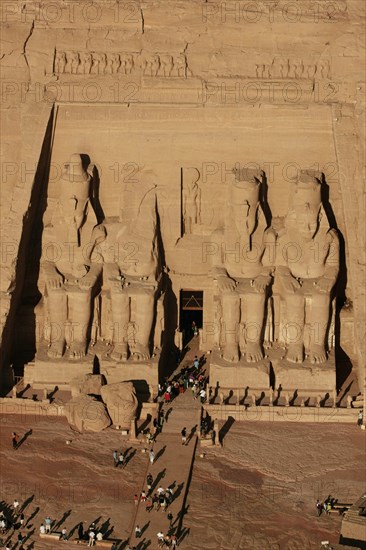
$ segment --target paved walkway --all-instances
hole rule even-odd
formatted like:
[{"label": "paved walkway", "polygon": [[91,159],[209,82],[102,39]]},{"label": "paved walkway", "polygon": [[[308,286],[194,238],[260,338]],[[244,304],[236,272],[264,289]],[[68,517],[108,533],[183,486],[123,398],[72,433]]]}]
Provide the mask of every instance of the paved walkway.
[{"label": "paved walkway", "polygon": [[[154,478],[153,493],[161,486],[165,489],[169,487],[173,488],[173,501],[165,512],[153,510],[147,513],[145,503],[140,502],[137,508],[133,527],[131,531],[130,548],[134,546],[139,550],[153,550],[158,548],[157,534],[160,530],[165,534],[174,532],[178,538],[182,535],[182,525],[186,496],[193,464],[200,424],[201,408],[199,400],[194,400],[190,388],[185,393],[178,396],[168,405],[163,406],[165,413],[169,412],[167,420],[164,424],[162,433],[158,435],[157,440],[153,446],[156,457],[154,465],[147,464],[143,488],[147,493],[146,477],[150,472]],[[196,351],[193,345],[182,361],[183,366],[188,361],[192,364]],[[181,431],[186,426],[188,439],[187,445],[182,445],[181,438]],[[135,528],[137,524],[142,529],[142,536],[138,540],[135,536]],[[167,518],[169,511],[173,514],[172,529]],[[141,491],[140,486],[135,492]]]}]

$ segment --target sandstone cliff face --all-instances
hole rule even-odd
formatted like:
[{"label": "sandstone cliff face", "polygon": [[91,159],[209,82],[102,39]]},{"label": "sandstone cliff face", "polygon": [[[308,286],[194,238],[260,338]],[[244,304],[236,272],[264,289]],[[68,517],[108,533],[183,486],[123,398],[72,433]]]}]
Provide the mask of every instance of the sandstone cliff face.
[{"label": "sandstone cliff face", "polygon": [[[365,5],[357,0],[340,0],[336,3],[265,3],[173,1],[116,3],[102,1],[86,4],[60,1],[50,4],[30,0],[26,2],[6,2],[1,4],[2,142],[1,231],[1,313],[5,365],[11,360],[15,342],[31,355],[35,329],[30,320],[39,297],[38,276],[43,213],[55,197],[60,166],[74,152],[88,153],[98,167],[101,217],[117,217],[122,190],[132,203],[136,186],[148,180],[157,186],[157,200],[167,264],[178,271],[205,272],[196,256],[178,262],[175,245],[180,236],[180,194],[184,170],[194,167],[200,174],[201,202],[201,234],[208,234],[222,222],[227,175],[235,164],[260,166],[266,172],[269,204],[274,218],[285,216],[290,179],[298,170],[313,167],[325,173],[333,215],[344,240],[342,291],[353,303],[353,312],[348,314],[352,329],[340,333],[341,345],[359,371],[360,381],[365,349],[365,300],[364,129],[362,123],[365,107],[364,42]],[[29,320],[23,333],[14,324],[17,314]]]}]

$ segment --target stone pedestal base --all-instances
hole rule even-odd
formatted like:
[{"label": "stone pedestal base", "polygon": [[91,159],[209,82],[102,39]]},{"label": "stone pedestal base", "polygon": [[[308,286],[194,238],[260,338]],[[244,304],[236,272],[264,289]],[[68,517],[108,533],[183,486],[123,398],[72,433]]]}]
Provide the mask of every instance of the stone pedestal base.
[{"label": "stone pedestal base", "polygon": [[45,350],[40,350],[34,362],[25,365],[24,370],[24,385],[28,384],[35,389],[41,389],[45,388],[51,390],[56,386],[61,390],[70,390],[70,381],[77,376],[86,374],[93,373],[94,354],[89,354],[81,360],[69,360],[65,358],[57,359],[49,358]]},{"label": "stone pedestal base", "polygon": [[103,374],[108,384],[119,382],[129,381],[133,382],[136,390],[140,394],[150,393],[150,397],[157,395],[157,390],[159,379],[159,363],[160,355],[157,355],[149,360],[145,361],[133,361],[132,359],[122,362],[114,362],[104,354],[100,360],[100,374]]},{"label": "stone pedestal base", "polygon": [[246,389],[264,391],[270,389],[270,362],[266,359],[256,363],[249,363],[242,357],[238,363],[232,363],[224,360],[216,350],[211,354],[210,369],[210,386],[214,388],[218,387],[223,390]]},{"label": "stone pedestal base", "polygon": [[306,360],[301,364],[297,364],[289,362],[285,359],[271,358],[274,372],[274,384],[276,390],[281,389],[286,392],[296,392],[300,395],[307,396],[312,396],[329,394],[329,396],[333,396],[336,391],[336,374],[334,354],[330,354],[327,361],[323,364],[315,365]]}]

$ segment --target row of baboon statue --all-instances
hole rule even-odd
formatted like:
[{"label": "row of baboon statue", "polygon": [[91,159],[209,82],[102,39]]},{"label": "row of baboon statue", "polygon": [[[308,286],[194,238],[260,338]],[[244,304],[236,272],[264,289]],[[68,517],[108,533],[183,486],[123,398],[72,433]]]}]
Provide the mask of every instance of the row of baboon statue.
[{"label": "row of baboon statue", "polygon": [[272,63],[256,64],[256,78],[286,78],[290,79],[305,78],[311,79],[316,78],[321,78],[323,79],[330,78],[330,65],[328,61],[324,61],[323,63],[313,64],[304,63],[302,60],[294,61],[286,59],[279,59],[275,58]]},{"label": "row of baboon statue", "polygon": [[[326,336],[329,324],[332,295],[339,271],[339,243],[337,231],[330,227],[321,199],[321,175],[312,171],[302,171],[292,186],[289,208],[283,229],[277,233],[268,225],[261,206],[261,186],[264,174],[257,170],[248,170],[244,173],[234,174],[228,190],[228,213],[223,224],[204,239],[207,276],[212,282],[212,292],[217,294],[220,304],[224,359],[236,363],[240,358],[238,332],[241,326],[252,327],[244,350],[246,361],[255,363],[263,359],[263,334],[269,290],[274,279],[286,310],[287,336],[287,360],[298,364],[304,360],[304,323],[311,324],[310,341],[306,352],[313,364],[326,362]],[[98,225],[91,199],[92,165],[86,166],[81,155],[74,154],[65,166],[59,185],[59,197],[50,222],[44,226],[41,263],[49,327],[49,357],[62,358],[67,348],[70,358],[79,359],[86,354],[88,346],[88,330],[92,319],[94,298],[102,289],[110,295],[110,315],[113,326],[111,359],[124,362],[130,357],[136,360],[149,360],[157,299],[162,290],[161,283],[162,262],[158,245],[157,214],[154,188],[144,197],[149,208],[141,208],[131,223],[123,219],[108,218]],[[137,328],[132,339],[127,333],[132,320]],[[67,336],[67,325],[72,325],[73,339]],[[190,226],[198,221],[191,212]],[[182,209],[182,214],[187,216],[187,210]],[[190,252],[187,244],[187,261]],[[147,195],[153,196],[149,203]]]},{"label": "row of baboon statue", "polygon": [[174,55],[158,53],[145,53],[141,54],[131,53],[114,53],[63,51],[57,51],[55,56],[54,65],[54,70],[55,74],[105,75],[112,74],[118,74],[129,75],[133,73],[136,68],[141,70],[143,75],[148,76],[173,77],[187,77],[189,74],[186,57],[183,53]]}]

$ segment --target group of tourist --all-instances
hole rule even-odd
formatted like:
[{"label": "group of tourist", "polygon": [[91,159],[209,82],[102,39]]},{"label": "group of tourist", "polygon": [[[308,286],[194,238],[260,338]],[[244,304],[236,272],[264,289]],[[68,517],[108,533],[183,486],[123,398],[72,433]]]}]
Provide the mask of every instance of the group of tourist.
[{"label": "group of tourist", "polygon": [[187,366],[182,368],[180,372],[174,376],[171,380],[167,379],[163,383],[158,385],[158,399],[159,401],[163,399],[166,404],[169,404],[177,395],[182,394],[189,388],[191,388],[194,398],[200,398],[202,405],[205,401],[206,397],[206,389],[207,379],[201,371],[201,368],[203,359],[200,360],[197,356],[195,356],[192,367]]},{"label": "group of tourist", "polygon": [[119,452],[116,450],[114,450],[113,453],[114,466],[116,467],[120,467],[124,468],[126,464],[125,458],[125,453],[122,452],[124,451]]},{"label": "group of tourist", "polygon": [[[26,527],[35,514],[30,515],[26,521],[24,510],[26,507],[26,502],[21,506],[17,498],[11,505],[7,506],[0,511],[0,530],[2,535],[9,535],[6,541],[0,540],[0,546],[8,550],[15,549],[22,550],[29,536],[22,533],[20,529]],[[88,529],[84,530],[83,522],[81,522],[72,530],[71,534],[77,529],[77,540],[87,542],[87,546],[94,546],[96,541],[102,541],[105,535],[101,529],[93,522],[89,525]],[[39,528],[39,534],[44,535],[51,534],[54,522],[50,516],[46,516]],[[66,528],[64,527],[57,533],[60,540],[68,541],[70,537]],[[15,541],[13,538],[16,533]]]},{"label": "group of tourist", "polygon": [[316,509],[317,515],[319,518],[323,512],[327,515],[330,515],[332,509],[334,509],[334,506],[337,501],[330,495],[323,501],[325,502],[320,502],[318,499],[316,502]]},{"label": "group of tourist", "polygon": [[[11,545],[14,544],[20,549],[24,547],[23,546],[28,537],[22,533],[21,529],[25,527],[29,520],[26,521],[24,512],[26,505],[20,506],[18,499],[14,498],[13,504],[0,511],[0,531],[2,535],[9,534],[9,540],[4,544],[5,550],[10,550]],[[11,539],[16,533],[17,532],[15,543],[13,543]]]},{"label": "group of tourist", "polygon": [[161,531],[157,533],[157,540],[159,548],[167,547],[170,548],[177,548],[178,543],[176,535],[163,535],[165,534]]},{"label": "group of tourist", "polygon": [[[89,547],[95,545],[95,541],[99,541],[103,540],[104,536],[102,531],[98,529],[95,523],[93,522],[89,525],[88,529],[84,530],[83,522],[80,522],[77,527],[77,537],[79,541],[87,541]],[[52,531],[52,519],[48,515],[44,521],[41,525],[39,529],[40,534],[50,534]],[[66,528],[63,528],[60,533],[59,540],[69,541],[69,536]]]},{"label": "group of tourist", "polygon": [[[173,485],[166,488],[159,486],[154,492],[154,480],[152,474],[148,473],[146,480],[147,491],[143,490],[139,496],[135,494],[134,501],[136,506],[140,503],[144,504],[146,511],[149,512],[153,510],[167,512],[170,528],[166,535],[161,530],[157,535],[157,540],[159,547],[176,548],[178,544],[177,537],[174,533],[173,524],[173,515],[168,509],[174,498]],[[178,395],[191,388],[194,398],[200,397],[202,404],[205,399],[205,387],[208,379],[200,372],[201,362],[196,355],[192,366],[186,366],[170,380],[166,380],[159,388],[159,401],[164,400],[167,404]],[[77,529],[77,540],[86,542],[88,547],[94,546],[97,541],[103,540],[103,533],[93,522],[85,531],[82,521],[69,533],[64,526],[58,534],[60,540],[68,541]],[[4,511],[0,511],[0,532],[5,535],[13,526],[13,534],[25,524],[25,516],[19,502],[16,498],[12,506],[12,516],[5,515]],[[154,433],[149,430],[145,432],[147,441],[150,445],[154,442],[156,437],[162,430],[164,424],[168,419],[171,409],[165,410],[160,406],[156,417],[153,421]],[[39,535],[51,534],[54,522],[50,516],[46,516],[39,528]],[[126,467],[126,452],[114,450],[112,454],[115,467]],[[21,550],[27,538],[19,531],[16,542],[7,541],[6,549],[15,548]],[[203,418],[201,425],[201,433],[206,433],[210,428],[209,418]],[[185,426],[181,432],[182,444],[186,445],[190,441],[187,437],[187,429]],[[13,431],[12,436],[13,449],[18,449],[19,436]],[[149,460],[151,465],[155,463],[156,457],[153,447],[149,451]],[[141,538],[142,530],[139,525],[135,525],[135,538]]]}]

